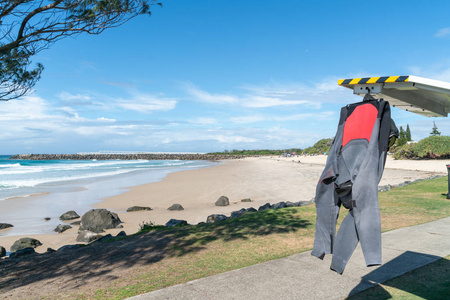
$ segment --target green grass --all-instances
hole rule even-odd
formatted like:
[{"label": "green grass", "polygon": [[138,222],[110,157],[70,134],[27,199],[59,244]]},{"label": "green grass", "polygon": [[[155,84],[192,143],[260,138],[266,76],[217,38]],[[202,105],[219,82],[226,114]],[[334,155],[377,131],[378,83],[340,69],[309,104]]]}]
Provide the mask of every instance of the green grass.
[{"label": "green grass", "polygon": [[450,255],[444,258],[420,268],[407,273],[403,275],[392,279],[384,283],[350,297],[349,300],[386,299],[450,299]]},{"label": "green grass", "polygon": [[[200,278],[287,256],[312,249],[316,214],[314,204],[302,207],[272,210],[250,213],[235,219],[230,219],[216,223],[172,228],[146,228],[152,232],[146,234],[164,233],[174,239],[164,250],[164,258],[156,262],[144,264],[131,275],[112,282],[110,286],[96,291],[92,294],[85,293],[76,297],[80,299],[92,298],[99,299],[120,299]],[[442,195],[447,192],[447,177],[423,181],[379,194],[380,208],[383,231],[419,224],[450,216],[450,202]],[[338,224],[344,218],[347,212],[343,208]]]},{"label": "green grass", "polygon": [[446,199],[448,184],[447,177],[442,177],[437,179],[420,181],[407,186],[395,188],[388,192],[379,193],[380,211],[381,215],[382,229],[384,231],[425,223],[434,220],[445,217],[450,215],[450,201]]}]

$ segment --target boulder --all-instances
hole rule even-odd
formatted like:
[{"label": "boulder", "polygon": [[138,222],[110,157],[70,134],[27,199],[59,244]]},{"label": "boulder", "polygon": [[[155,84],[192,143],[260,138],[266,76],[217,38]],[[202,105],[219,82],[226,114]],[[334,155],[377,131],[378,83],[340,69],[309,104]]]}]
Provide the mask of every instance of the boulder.
[{"label": "boulder", "polygon": [[0,230],[6,229],[9,228],[14,227],[12,224],[4,223],[0,223]]},{"label": "boulder", "polygon": [[75,222],[71,222],[70,225],[79,226],[81,223],[81,221],[73,221]]},{"label": "boulder", "polygon": [[229,203],[229,199],[225,196],[221,196],[215,203],[216,206],[227,206],[231,203]]},{"label": "boulder", "polygon": [[79,232],[78,237],[77,235],[76,241],[79,242],[89,243],[99,239],[103,237],[103,236],[96,233],[88,230],[84,230],[84,231]]},{"label": "boulder", "polygon": [[246,199],[241,199],[241,202],[251,202],[253,201],[249,198],[244,198]]},{"label": "boulder", "polygon": [[11,253],[13,253],[19,250],[27,248],[35,248],[42,245],[42,243],[38,240],[33,238],[25,237],[26,238],[22,238],[14,242],[14,243],[11,247]]},{"label": "boulder", "polygon": [[255,208],[251,207],[247,209],[247,212],[256,212],[257,210]]},{"label": "boulder", "polygon": [[74,245],[66,245],[61,247],[56,251],[62,251],[74,249],[77,249],[83,246],[86,246],[82,244],[76,244]]},{"label": "boulder", "polygon": [[286,207],[286,203],[284,202],[279,202],[275,204],[273,206],[272,204],[272,209],[286,208],[284,207]]},{"label": "boulder", "polygon": [[51,218],[49,217],[45,217],[44,220],[47,221],[51,220]]},{"label": "boulder", "polygon": [[117,214],[109,211],[105,209],[91,209],[82,216],[81,220],[81,224],[79,230],[79,232],[87,230],[97,233],[103,232],[104,228],[105,229],[117,228],[121,221]]},{"label": "boulder", "polygon": [[4,247],[0,246],[0,257],[2,257],[6,255],[6,249]]},{"label": "boulder", "polygon": [[245,209],[242,209],[238,211],[234,211],[232,212],[230,217],[232,218],[236,218],[241,216],[247,212]]},{"label": "boulder", "polygon": [[180,211],[185,209],[179,204],[174,204],[168,208],[168,210],[173,211]]},{"label": "boulder", "polygon": [[384,186],[379,186],[378,189],[379,192],[384,192],[389,191],[391,190],[391,186],[390,185],[386,185]]},{"label": "boulder", "polygon": [[129,208],[125,211],[129,212],[142,211],[149,211],[153,209],[149,207],[135,206],[133,206]]},{"label": "boulder", "polygon": [[108,235],[102,236],[101,237],[97,239],[92,242],[93,244],[95,243],[111,240],[115,239],[114,238],[111,234],[106,234]]},{"label": "boulder", "polygon": [[54,230],[54,232],[61,233],[73,227],[69,225],[67,225],[59,224]]},{"label": "boulder", "polygon": [[296,206],[295,203],[291,202],[292,201],[289,201],[285,202],[286,207],[295,207]]},{"label": "boulder", "polygon": [[24,256],[36,254],[35,249],[31,247],[26,247],[28,248],[24,248],[11,253],[9,256],[11,258],[16,258]]},{"label": "boulder", "polygon": [[207,223],[214,223],[220,221],[225,220],[228,218],[225,215],[221,214],[215,214],[208,216],[206,222]]},{"label": "boulder", "polygon": [[63,214],[60,216],[60,220],[64,221],[76,219],[80,217],[75,211],[67,211],[67,212]]},{"label": "boulder", "polygon": [[184,226],[188,225],[187,221],[183,220],[170,219],[165,225],[167,227]]},{"label": "boulder", "polygon": [[127,235],[125,231],[120,231],[116,236],[115,238],[122,237],[128,236]]},{"label": "boulder", "polygon": [[271,209],[271,207],[270,203],[268,203],[264,204],[265,205],[259,207],[258,211],[266,210],[267,209]]}]

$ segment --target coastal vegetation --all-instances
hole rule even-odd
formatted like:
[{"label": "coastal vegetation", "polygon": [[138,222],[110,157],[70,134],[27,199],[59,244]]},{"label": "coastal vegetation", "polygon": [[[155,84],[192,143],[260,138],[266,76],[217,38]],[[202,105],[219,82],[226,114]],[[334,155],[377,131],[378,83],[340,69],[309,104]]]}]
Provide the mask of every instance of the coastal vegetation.
[{"label": "coastal vegetation", "polygon": [[268,149],[256,150],[225,150],[222,152],[215,152],[209,154],[220,155],[241,155],[245,156],[268,155],[277,155],[294,154],[301,155],[299,154],[310,155],[314,155],[328,153],[329,150],[332,144],[333,138],[325,138],[327,139],[322,139],[318,141],[312,146],[308,147],[304,149],[299,148],[295,148],[272,150]]},{"label": "coastal vegetation", "polygon": [[399,136],[396,141],[395,143],[395,147],[400,147],[407,144],[408,142],[412,141],[411,136],[411,132],[409,126],[409,124],[407,124],[407,127],[405,131],[401,125],[399,128]]},{"label": "coastal vegetation", "polygon": [[[441,136],[441,133],[437,129],[436,125],[433,127],[429,137],[423,139],[418,142],[412,142],[411,137],[411,132],[408,123],[405,131],[401,125],[399,132],[399,137],[396,141],[395,145],[389,151],[394,154],[394,159],[446,159],[450,158],[450,136]],[[210,153],[210,154],[227,156],[234,155],[250,156],[261,155],[276,155],[291,154],[316,155],[328,153],[333,142],[333,138],[325,138],[318,141],[312,146],[303,149],[297,148],[278,150],[234,150],[230,151],[226,150],[222,152]]]},{"label": "coastal vegetation", "polygon": [[445,159],[450,158],[450,136],[433,135],[424,139],[423,139],[416,143],[412,143],[406,144],[399,148],[395,149],[394,158],[397,159]]},{"label": "coastal vegetation", "polygon": [[328,138],[326,139],[322,139],[318,141],[311,147],[309,147],[303,150],[303,153],[306,154],[311,155],[328,153],[331,147],[333,140],[332,138]]},{"label": "coastal vegetation", "polygon": [[214,152],[208,154],[217,155],[230,155],[228,156],[237,155],[250,156],[271,155],[282,155],[286,153],[292,154],[293,153],[300,154],[302,150],[303,149],[297,148],[292,148],[288,149],[279,149],[275,150],[271,149],[247,150],[240,150],[234,149],[230,151],[231,150],[225,150],[221,152]]}]

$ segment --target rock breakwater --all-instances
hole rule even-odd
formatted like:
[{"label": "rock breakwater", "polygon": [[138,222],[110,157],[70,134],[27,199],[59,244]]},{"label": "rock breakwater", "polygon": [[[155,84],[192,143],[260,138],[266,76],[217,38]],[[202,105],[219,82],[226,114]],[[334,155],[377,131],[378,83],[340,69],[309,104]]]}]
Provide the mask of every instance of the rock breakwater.
[{"label": "rock breakwater", "polygon": [[98,153],[100,154],[21,154],[10,157],[9,159],[22,160],[95,160],[93,159],[100,160],[208,160],[212,161],[228,159],[239,159],[245,157],[241,155],[230,155],[196,154],[153,154],[147,153],[125,154],[104,154]]}]

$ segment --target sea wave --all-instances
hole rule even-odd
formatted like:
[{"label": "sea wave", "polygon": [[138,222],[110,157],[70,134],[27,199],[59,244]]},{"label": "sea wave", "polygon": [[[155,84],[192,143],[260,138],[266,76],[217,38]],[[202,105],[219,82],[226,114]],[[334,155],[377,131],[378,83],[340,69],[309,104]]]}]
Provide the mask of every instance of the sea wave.
[{"label": "sea wave", "polygon": [[59,171],[68,171],[88,169],[93,169],[97,168],[99,169],[107,167],[113,167],[120,168],[126,166],[131,166],[144,164],[150,162],[147,160],[125,161],[121,161],[109,161],[91,162],[87,163],[83,162],[79,163],[63,163],[47,164],[23,165],[19,163],[11,164],[0,164],[0,175],[26,174],[31,173],[35,173]]},{"label": "sea wave", "polygon": [[8,180],[4,180],[0,186],[0,190],[5,189],[19,188],[28,187],[34,187],[41,184],[60,182],[81,180],[85,179],[102,177],[107,176],[112,176],[127,173],[133,171],[133,169],[123,169],[114,171],[93,173],[78,175],[73,175],[56,177],[34,178],[26,179]]},{"label": "sea wave", "polygon": [[18,163],[5,163],[4,161],[0,163],[0,192],[7,190],[25,188],[32,188],[42,184],[49,184],[57,182],[72,181],[98,178],[122,174],[139,170],[157,170],[169,168],[201,168],[208,165],[197,161],[168,160],[167,161],[137,160],[83,161],[67,161],[25,161]]}]

